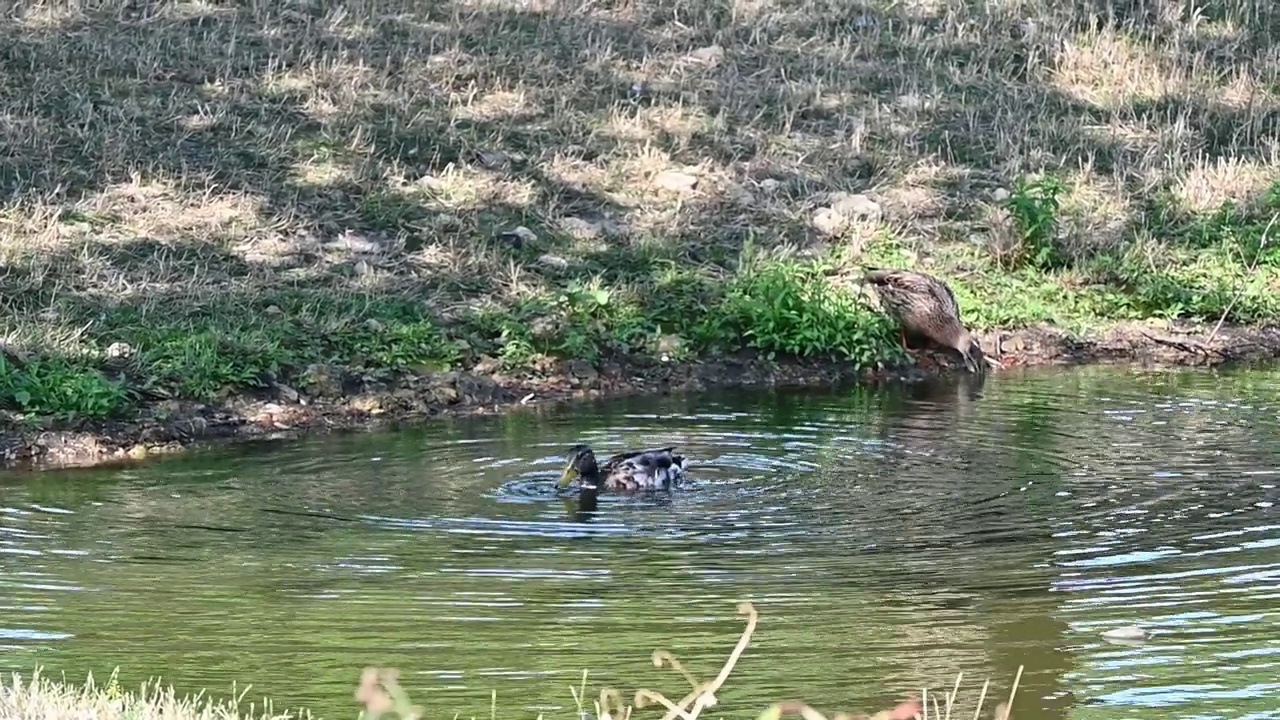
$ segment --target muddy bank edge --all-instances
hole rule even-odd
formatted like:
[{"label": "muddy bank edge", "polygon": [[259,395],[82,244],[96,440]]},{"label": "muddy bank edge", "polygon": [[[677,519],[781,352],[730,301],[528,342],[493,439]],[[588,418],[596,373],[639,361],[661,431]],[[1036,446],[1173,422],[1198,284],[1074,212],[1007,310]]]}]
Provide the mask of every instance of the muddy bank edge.
[{"label": "muddy bank edge", "polygon": [[[573,400],[739,387],[809,387],[854,381],[875,382],[914,381],[945,371],[957,371],[957,359],[930,352],[917,366],[858,372],[848,365],[829,361],[768,359],[746,352],[732,357],[667,364],[651,358],[633,358],[596,367],[580,361],[561,361],[541,377],[510,377],[483,362],[470,372],[440,372],[375,382],[353,378],[340,368],[329,368],[330,382],[315,383],[309,396],[283,385],[251,394],[235,395],[213,405],[171,399],[148,404],[133,418],[60,427],[31,418],[7,417],[0,421],[0,467],[15,469],[48,469],[132,462],[193,447],[228,442],[293,438],[317,432],[358,431],[389,427],[433,417],[492,414],[513,409],[534,410]],[[985,350],[1007,367],[1130,362],[1142,366],[1214,366],[1280,359],[1280,326],[1215,326],[1186,323],[1149,322],[1125,324],[1079,336],[1048,326],[987,333],[980,338]]]}]

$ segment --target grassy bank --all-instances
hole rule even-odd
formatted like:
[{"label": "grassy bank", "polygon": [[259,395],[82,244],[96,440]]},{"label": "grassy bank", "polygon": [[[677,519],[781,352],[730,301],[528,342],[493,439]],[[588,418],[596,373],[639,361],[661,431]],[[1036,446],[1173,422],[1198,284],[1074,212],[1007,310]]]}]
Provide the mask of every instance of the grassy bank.
[{"label": "grassy bank", "polygon": [[8,151],[0,161],[0,324],[9,353],[0,368],[0,407],[30,418],[115,418],[155,399],[213,400],[233,392],[284,386],[307,395],[333,365],[367,379],[410,371],[483,368],[511,374],[549,372],[557,358],[597,364],[609,358],[665,355],[673,361],[745,350],[835,359],[861,366],[900,363],[891,329],[850,280],[864,263],[927,269],[952,283],[968,321],[979,330],[1047,323],[1077,329],[1150,316],[1261,323],[1280,311],[1280,247],[1266,236],[1280,198],[1274,175],[1280,95],[1271,43],[1280,9],[1230,0],[1179,14],[1166,3],[1008,1],[971,5],[870,2],[833,10],[829,3],[639,1],[624,3],[463,0],[435,3],[253,3],[237,8],[194,2],[31,3],[4,19],[0,112]]},{"label": "grassy bank", "polygon": [[[121,688],[115,672],[101,688],[91,678],[80,686],[43,677],[38,670],[25,680],[17,673],[6,682],[0,678],[0,720],[59,720],[88,717],[103,720],[280,720],[311,717],[307,710],[276,712],[269,700],[255,706],[245,702],[248,689],[233,699],[221,700],[205,695],[179,696],[172,687],[151,680],[135,692]],[[698,679],[668,651],[655,650],[650,659],[655,667],[669,669],[690,687],[669,697],[656,689],[639,688],[629,697],[612,688],[589,689],[585,671],[580,685],[566,689],[574,702],[565,714],[578,720],[595,717],[599,720],[627,720],[634,715],[653,715],[668,720],[696,720],[706,711],[716,715],[717,695],[750,643],[760,617],[750,602],[742,602],[737,609],[747,624],[718,673],[709,679]],[[874,715],[837,713],[834,720],[918,720],[931,714],[938,719],[969,716],[980,717],[984,707],[995,707],[993,720],[1008,720],[1022,674],[1020,667],[1005,702],[996,702],[988,679],[975,698],[960,694],[962,676],[957,676],[951,688],[924,692]],[[427,710],[413,702],[394,669],[365,668],[353,693],[362,720],[423,720]],[[756,720],[776,720],[792,714],[808,720],[828,720],[826,715],[800,700],[786,700],[765,707]],[[496,720],[499,714],[498,699],[494,694],[489,720]]]}]

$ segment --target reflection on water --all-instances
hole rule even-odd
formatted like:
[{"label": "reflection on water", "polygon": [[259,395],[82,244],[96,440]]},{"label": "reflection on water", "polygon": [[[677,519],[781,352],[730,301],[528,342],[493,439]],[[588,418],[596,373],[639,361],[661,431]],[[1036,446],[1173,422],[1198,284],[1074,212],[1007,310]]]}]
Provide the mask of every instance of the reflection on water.
[{"label": "reflection on water", "polygon": [[[754,641],[720,697],[724,717],[758,710],[770,700],[800,697],[827,709],[874,710],[910,688],[949,686],[958,670],[972,683],[993,676],[993,694],[1003,695],[1020,663],[1026,666],[1015,710],[1019,720],[1069,717],[1277,717],[1277,597],[1280,592],[1280,527],[1275,516],[1280,372],[1218,374],[1086,370],[992,375],[981,388],[965,377],[904,388],[803,394],[725,394],[602,403],[555,414],[452,422],[398,434],[354,436],[182,457],[146,467],[15,476],[0,488],[0,641],[6,668],[28,670],[36,662],[76,677],[120,667],[130,683],[158,674],[185,690],[229,691],[233,680],[285,705],[306,704],[328,716],[351,714],[354,683],[364,665],[395,665],[428,707],[440,712],[487,713],[492,689],[507,712],[534,715],[573,707],[568,688],[588,669],[593,683],[680,691],[682,681],[648,662],[654,647],[671,649],[699,674],[713,674],[741,631],[735,603],[750,598],[763,615]],[[674,443],[692,459],[689,487],[669,496],[602,496],[596,513],[583,514],[553,492],[566,448],[585,441],[601,453]],[[1133,623],[1149,630],[1147,643],[1131,647],[1103,641],[1103,630]]]}]

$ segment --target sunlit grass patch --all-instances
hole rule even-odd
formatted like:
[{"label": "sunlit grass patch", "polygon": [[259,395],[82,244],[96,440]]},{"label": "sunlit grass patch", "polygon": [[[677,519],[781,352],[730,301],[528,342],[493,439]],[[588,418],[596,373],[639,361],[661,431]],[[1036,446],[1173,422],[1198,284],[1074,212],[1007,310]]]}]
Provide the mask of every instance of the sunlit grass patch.
[{"label": "sunlit grass patch", "polygon": [[[967,318],[980,330],[1049,322],[1076,328],[1144,316],[1259,321],[1275,311],[1276,269],[1263,230],[1274,211],[1276,71],[1265,17],[1250,3],[1225,2],[1183,17],[1119,2],[1102,17],[1093,3],[856,4],[754,2],[733,7],[664,0],[615,4],[478,2],[218,6],[197,2],[138,7],[118,0],[94,5],[30,6],[4,20],[11,68],[0,79],[0,117],[8,152],[0,161],[0,335],[7,345],[44,362],[8,386],[38,388],[50,372],[126,382],[112,413],[155,395],[207,399],[289,380],[313,363],[334,364],[374,375],[418,367],[472,368],[495,357],[507,372],[528,372],[548,358],[595,362],[677,346],[684,358],[742,350],[826,358],[867,367],[899,361],[881,317],[845,279],[878,262],[927,270],[954,282]],[[0,406],[84,413],[83,406],[15,389]],[[134,347],[124,374],[102,366],[113,342]],[[828,205],[838,193],[860,198],[859,217],[838,217]],[[887,236],[903,253],[880,258]]]}]

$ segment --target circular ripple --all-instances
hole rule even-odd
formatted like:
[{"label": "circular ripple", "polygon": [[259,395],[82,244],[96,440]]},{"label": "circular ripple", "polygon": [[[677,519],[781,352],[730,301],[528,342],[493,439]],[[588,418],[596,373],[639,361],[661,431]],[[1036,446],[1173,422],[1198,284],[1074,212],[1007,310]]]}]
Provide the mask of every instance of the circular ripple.
[{"label": "circular ripple", "polygon": [[[1164,374],[1088,369],[1069,372],[1000,373],[980,389],[946,381],[890,390],[811,394],[734,393],[576,405],[566,412],[449,422],[389,435],[361,435],[197,454],[132,469],[41,475],[8,486],[0,513],[0,641],[14,670],[28,671],[34,652],[49,670],[82,674],[121,665],[122,682],[142,681],[159,670],[189,691],[252,682],[257,693],[331,714],[348,711],[352,684],[365,664],[393,665],[436,706],[473,714],[488,712],[493,689],[510,712],[562,712],[574,706],[566,688],[589,669],[592,686],[680,688],[682,681],[650,667],[649,653],[662,646],[703,671],[718,667],[742,628],[733,608],[747,598],[762,612],[760,631],[719,699],[725,716],[752,712],[780,697],[804,697],[829,707],[871,709],[911,687],[948,685],[958,670],[1005,688],[1019,664],[1027,665],[1017,703],[1021,719],[1060,717],[1073,704],[1097,705],[1104,712],[1190,717],[1271,712],[1274,666],[1280,520],[1276,520],[1277,373]],[[604,494],[597,513],[580,514],[573,495],[554,489],[568,446],[587,441],[599,454],[674,444],[690,459],[688,482],[672,493]],[[1130,647],[1103,642],[1103,630],[1136,622],[1150,631],[1147,643]]]}]

